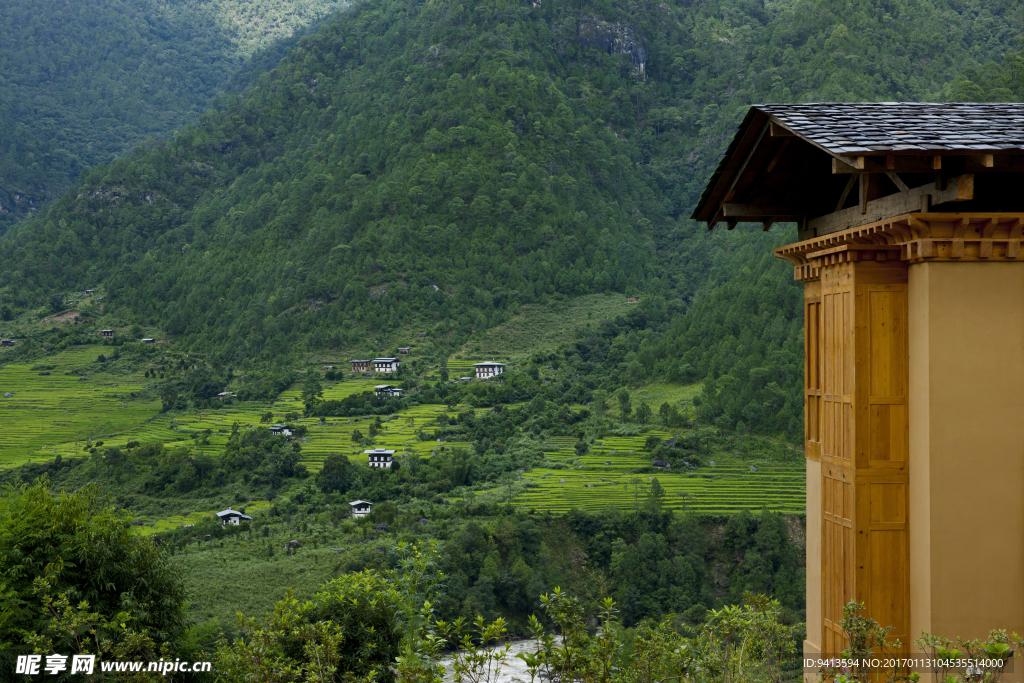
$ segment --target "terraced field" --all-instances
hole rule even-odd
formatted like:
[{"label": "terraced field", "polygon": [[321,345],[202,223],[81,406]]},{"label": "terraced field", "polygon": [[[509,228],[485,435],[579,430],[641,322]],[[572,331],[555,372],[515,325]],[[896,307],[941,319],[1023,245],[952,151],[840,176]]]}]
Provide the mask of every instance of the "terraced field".
[{"label": "terraced field", "polygon": [[[38,361],[0,367],[0,394],[11,393],[10,398],[0,398],[0,466],[13,466],[32,460],[48,460],[58,455],[81,455],[88,439],[102,439],[107,446],[123,445],[132,440],[180,445],[214,455],[221,453],[234,423],[256,426],[269,406],[257,404],[229,405],[201,413],[172,416],[162,413],[156,398],[130,398],[145,388],[145,378],[109,375],[96,359],[108,346],[79,346]],[[518,505],[561,512],[571,508],[598,509],[610,505],[629,510],[647,494],[652,476],[656,476],[666,493],[664,505],[720,513],[766,508],[788,512],[801,512],[805,504],[804,468],[798,461],[775,462],[741,461],[736,455],[715,455],[716,464],[693,472],[661,471],[654,475],[634,475],[632,469],[648,466],[651,460],[644,444],[650,433],[668,439],[669,432],[655,430],[636,437],[608,437],[577,459],[573,437],[553,437],[547,442],[546,457],[565,469],[539,468],[523,474],[525,489],[515,498]],[[303,419],[291,420],[309,429],[303,440],[304,463],[311,472],[318,471],[329,454],[342,452],[358,463],[365,462],[364,448],[351,440],[354,429],[367,436],[370,417]],[[414,406],[386,418],[375,440],[378,446],[395,449],[400,456],[414,453],[428,457],[440,444],[418,439],[420,429],[431,431],[443,406]],[[384,381],[377,377],[338,382],[325,388],[324,399],[337,400],[367,390]],[[298,383],[281,394],[270,408],[279,422],[289,413],[302,414],[301,389]],[[668,388],[651,385],[648,401],[684,397],[667,395]],[[469,373],[473,360],[451,360],[449,370]],[[84,379],[70,371],[84,368]],[[447,447],[468,445],[448,442]]]},{"label": "terraced field", "polygon": [[505,362],[499,358],[484,358],[478,359],[474,358],[470,359],[464,358],[450,358],[447,363],[450,379],[458,379],[462,377],[475,377],[475,371],[474,364],[488,360],[493,360],[496,362]]},{"label": "terraced field", "polygon": [[573,507],[594,510],[611,506],[631,510],[637,501],[643,501],[647,496],[652,478],[656,477],[666,493],[662,504],[673,509],[689,509],[715,513],[725,513],[766,508],[789,513],[800,513],[804,510],[806,493],[804,468],[799,462],[775,463],[754,461],[755,471],[751,471],[751,461],[739,462],[735,456],[715,456],[715,466],[706,466],[694,472],[674,472],[667,470],[655,474],[635,475],[630,470],[650,465],[650,456],[642,444],[650,434],[669,439],[669,432],[654,430],[641,437],[607,437],[582,457],[577,457],[573,449],[575,440],[570,437],[553,438],[548,441],[559,450],[546,453],[549,460],[565,465],[566,469],[536,468],[522,476],[530,489],[516,498],[516,504],[562,513]]},{"label": "terraced field", "polygon": [[[0,369],[0,396],[11,395],[0,399],[0,466],[11,466],[34,460],[49,460],[59,453],[66,455],[79,454],[89,438],[95,439],[140,428],[159,412],[160,402],[155,399],[131,399],[130,394],[143,390],[146,379],[140,376],[123,377],[106,374],[103,364],[95,362],[99,354],[111,351],[107,346],[76,346],[53,356],[28,363],[11,364]],[[86,377],[64,373],[85,367]]]}]

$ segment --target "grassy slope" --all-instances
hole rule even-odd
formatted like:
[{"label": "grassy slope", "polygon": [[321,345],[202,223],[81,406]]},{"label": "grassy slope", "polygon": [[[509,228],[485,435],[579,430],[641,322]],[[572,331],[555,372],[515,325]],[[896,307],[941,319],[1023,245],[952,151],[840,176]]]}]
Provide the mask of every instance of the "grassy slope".
[{"label": "grassy slope", "polygon": [[[0,393],[12,393],[13,397],[0,399],[0,465],[8,466],[30,461],[50,460],[58,453],[66,455],[80,454],[86,438],[103,438],[109,434],[145,430],[147,421],[159,413],[160,402],[154,398],[133,398],[132,394],[142,390],[146,380],[138,374],[124,377],[108,374],[102,364],[96,362],[97,355],[111,350],[101,346],[78,346],[42,359],[8,365],[0,369]],[[85,368],[85,377],[64,373]],[[40,366],[53,366],[46,371]]]},{"label": "grassy slope", "polygon": [[[14,398],[0,400],[0,424],[13,426],[0,432],[0,467],[49,460],[56,455],[81,456],[86,438],[102,438],[106,446],[122,446],[132,440],[182,446],[219,456],[235,422],[243,426],[258,425],[262,414],[270,410],[278,422],[290,413],[302,414],[301,389],[298,383],[285,391],[271,404],[235,403],[199,413],[162,414],[157,398],[132,398],[133,393],[143,391],[146,380],[137,375],[109,375],[95,357],[111,348],[97,345],[76,347],[36,361],[13,364],[0,369],[0,391],[14,392]],[[693,473],[664,471],[636,476],[632,471],[650,465],[647,435],[672,436],[661,427],[634,436],[608,436],[577,460],[572,437],[553,437],[543,447],[550,464],[560,463],[565,469],[539,468],[526,474],[513,490],[516,502],[530,508],[563,511],[575,506],[594,510],[611,504],[622,509],[632,509],[636,495],[642,496],[655,475],[667,492],[666,505],[675,509],[686,507],[718,513],[765,507],[795,513],[804,508],[804,471],[796,458],[783,458],[763,440],[749,439],[731,452],[718,452],[708,457],[717,463]],[[630,307],[620,295],[594,295],[561,302],[554,307],[526,306],[511,320],[462,350],[462,356],[449,360],[449,368],[458,372],[482,354],[512,362],[551,351],[572,338],[576,328],[618,316]],[[329,454],[341,452],[361,464],[363,447],[351,440],[355,429],[367,435],[368,417],[339,418],[290,420],[308,427],[303,443],[304,465],[315,474]],[[375,444],[428,458],[441,445],[417,438],[420,429],[432,430],[443,406],[423,405],[400,411],[386,420]],[[200,492],[200,497],[154,501],[137,507],[149,533],[194,521],[231,502],[229,493]],[[685,411],[699,387],[656,382],[632,390],[633,406],[645,400],[655,412],[665,401]],[[325,384],[324,399],[335,400],[372,389],[380,378],[362,377]],[[502,500],[508,493],[497,489],[475,493],[484,499]],[[67,371],[85,368],[86,381]],[[52,366],[49,376],[39,376],[39,366]],[[209,428],[211,434],[204,442],[195,438]],[[446,447],[469,445],[449,442]]]},{"label": "grassy slope", "polygon": [[449,369],[461,371],[480,360],[495,360],[513,362],[525,359],[536,353],[546,354],[573,340],[577,329],[592,326],[626,313],[632,305],[627,303],[625,294],[593,294],[576,298],[554,301],[548,304],[529,304],[521,306],[519,312],[507,322],[471,339],[449,359]]}]

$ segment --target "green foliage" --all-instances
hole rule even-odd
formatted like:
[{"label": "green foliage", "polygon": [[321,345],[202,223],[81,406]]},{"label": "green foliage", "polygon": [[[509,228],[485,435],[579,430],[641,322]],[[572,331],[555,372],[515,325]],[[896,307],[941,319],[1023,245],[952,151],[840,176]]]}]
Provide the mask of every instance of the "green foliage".
[{"label": "green foliage", "polygon": [[[784,625],[778,603],[759,595],[747,594],[745,605],[711,612],[707,621],[693,638],[682,635],[670,621],[650,622],[632,632],[622,628],[613,599],[604,597],[597,607],[597,633],[592,635],[587,626],[587,610],[581,601],[559,588],[539,597],[551,629],[535,616],[530,616],[531,649],[516,655],[526,666],[531,680],[572,680],[593,683],[646,683],[679,679],[687,680],[762,683],[782,683],[784,666],[793,656],[800,627]],[[419,657],[401,657],[396,668],[398,682],[441,683],[436,655],[444,643],[456,649],[449,662],[455,683],[473,683],[495,679],[507,663],[510,646],[497,646],[507,631],[505,619],[499,618],[489,623],[480,616],[473,620],[440,621],[420,633]]]},{"label": "green foliage", "polygon": [[322,468],[315,478],[317,488],[326,493],[334,492],[345,493],[352,485],[357,476],[356,470],[347,456],[340,454],[332,454],[326,458]]},{"label": "green foliage", "polygon": [[390,680],[387,668],[396,657],[403,630],[401,610],[405,598],[395,586],[377,573],[368,571],[344,575],[327,583],[312,601],[301,604],[290,595],[278,603],[262,625],[254,619],[238,618],[244,636],[232,642],[220,641],[217,653],[217,671],[228,680],[240,680],[256,676],[263,678],[285,674],[292,680],[316,682],[337,681],[351,683]]},{"label": "green foliage", "polygon": [[624,420],[628,419],[632,411],[631,400],[629,392],[623,389],[618,392],[617,398],[619,403],[620,413],[620,418]]},{"label": "green foliage", "polygon": [[[686,383],[712,379],[703,421],[742,422],[753,431],[799,434],[799,287],[767,251],[793,233],[701,232],[685,217],[749,102],[935,98],[965,64],[997,59],[1011,48],[1019,9],[1008,0],[988,0],[968,7],[945,0],[905,0],[882,7],[868,0],[821,8],[810,0],[754,8],[728,0],[684,5],[502,6],[474,3],[449,9],[397,0],[362,3],[300,42],[279,65],[173,138],[89,171],[53,208],[15,230],[0,246],[0,287],[12,305],[37,307],[50,293],[103,285],[108,293],[104,310],[148,326],[158,324],[193,349],[210,351],[219,364],[287,358],[301,351],[408,334],[413,325],[451,334],[453,344],[504,322],[526,305],[598,292],[643,293],[621,325],[581,325],[581,354],[621,385],[659,378]],[[211,4],[229,14],[230,0]]]},{"label": "green foliage", "polygon": [[200,3],[177,3],[166,0],[84,1],[71,8],[56,0],[15,0],[4,5],[4,13],[11,26],[0,52],[0,173],[0,231],[69,188],[83,169],[125,154],[151,136],[161,138],[193,121],[237,69],[241,59],[320,20],[346,4],[338,0],[297,1],[293,0],[216,0]]},{"label": "green foliage", "polygon": [[1020,102],[1024,97],[1024,50],[1003,55],[1002,64],[992,61],[977,65],[969,66],[959,73],[947,87],[945,93],[949,100],[961,102]]},{"label": "green foliage", "polygon": [[[124,648],[140,653],[155,653],[165,644],[174,649],[184,637],[189,620],[185,611],[185,594],[181,574],[153,541],[137,536],[125,511],[118,510],[94,487],[52,498],[46,481],[4,490],[0,500],[0,654],[3,667],[13,667],[15,655],[33,652],[24,635],[32,636],[34,644],[51,643],[58,652],[97,652],[101,638],[108,638],[108,652]],[[97,628],[96,639],[82,640],[83,630]]]}]

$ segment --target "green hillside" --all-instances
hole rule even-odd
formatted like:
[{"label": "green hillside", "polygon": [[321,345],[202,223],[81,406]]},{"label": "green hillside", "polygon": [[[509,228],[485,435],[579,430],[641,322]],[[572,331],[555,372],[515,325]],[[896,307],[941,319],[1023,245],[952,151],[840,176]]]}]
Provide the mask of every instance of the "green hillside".
[{"label": "green hillside", "polygon": [[121,156],[150,137],[163,138],[190,123],[209,106],[211,98],[232,79],[239,80],[248,70],[243,62],[255,54],[259,63],[281,56],[275,46],[348,4],[344,0],[81,0],[14,0],[4,3],[5,36],[0,45],[0,232],[70,188],[84,168]]},{"label": "green hillside", "polygon": [[[230,622],[237,613],[258,618],[291,588],[303,602],[333,578],[408,590],[406,618],[429,600],[435,619],[507,618],[511,635],[526,636],[529,615],[550,619],[538,596],[559,586],[579,599],[580,629],[610,595],[627,630],[603,627],[594,638],[620,638],[623,676],[655,640],[678,657],[695,651],[677,633],[721,621],[707,610],[743,602],[747,591],[778,599],[770,618],[794,626],[779,639],[795,645],[777,680],[797,680],[804,597],[806,479],[802,443],[802,287],[770,250],[795,238],[792,226],[706,231],[687,216],[746,108],[758,101],[962,99],[1009,100],[1021,97],[1020,3],[1013,0],[713,0],[670,4],[485,0],[365,0],[325,18],[344,3],[325,0],[86,0],[81,5],[14,0],[10,41],[0,44],[0,206],[0,385],[0,573],[15,580],[0,596],[0,661],[32,650],[69,652],[83,625],[128,609],[102,628],[123,659],[214,661],[224,680],[229,652],[283,637]],[[386,375],[352,371],[348,359],[398,354],[402,369]],[[132,590],[152,583],[148,566],[164,584],[160,619]],[[112,578],[91,569],[123,554],[139,560]],[[506,363],[502,375],[476,380],[472,365],[485,359]],[[252,518],[224,527],[212,514],[231,506]],[[390,467],[370,467],[366,449],[394,450]],[[349,500],[373,501],[373,514],[354,519]],[[24,626],[61,633],[52,648]],[[677,663],[642,678],[677,679]],[[278,668],[297,680],[338,678]],[[70,599],[62,617],[43,611]],[[373,393],[384,382],[401,392]]]},{"label": "green hillside", "polygon": [[759,100],[924,99],[948,96],[954,80],[1013,49],[1021,8],[1004,0],[970,4],[923,0],[883,4],[865,0],[825,6],[802,0],[760,8],[730,1],[675,6],[470,3],[443,5],[381,0],[355,6],[300,42],[279,66],[165,143],[149,144],[108,165],[95,166],[43,215],[19,225],[0,244],[0,295],[11,316],[42,316],[75,289],[104,287],[106,302],[94,312],[101,320],[152,327],[221,368],[359,348],[381,353],[426,333],[440,354],[516,316],[520,306],[548,307],[561,297],[643,295],[643,311],[592,325],[576,352],[617,384],[664,377],[687,384],[710,378],[706,411],[758,430],[799,432],[799,291],[783,264],[765,256],[769,247],[791,237],[785,230],[703,234],[687,217],[698,192],[748,103]]}]

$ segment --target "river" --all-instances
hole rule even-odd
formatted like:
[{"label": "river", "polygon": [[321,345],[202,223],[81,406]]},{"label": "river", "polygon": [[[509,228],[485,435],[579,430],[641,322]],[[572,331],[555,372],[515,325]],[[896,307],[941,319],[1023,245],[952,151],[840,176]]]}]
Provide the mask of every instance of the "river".
[{"label": "river", "polygon": [[[530,639],[526,640],[515,641],[510,644],[509,650],[498,675],[492,677],[488,683],[530,683],[531,679],[530,674],[524,662],[515,655],[519,653],[535,651],[537,645],[535,640]],[[451,658],[447,657],[442,660],[446,671],[444,679],[447,683],[453,683],[453,673],[450,667]]]}]

